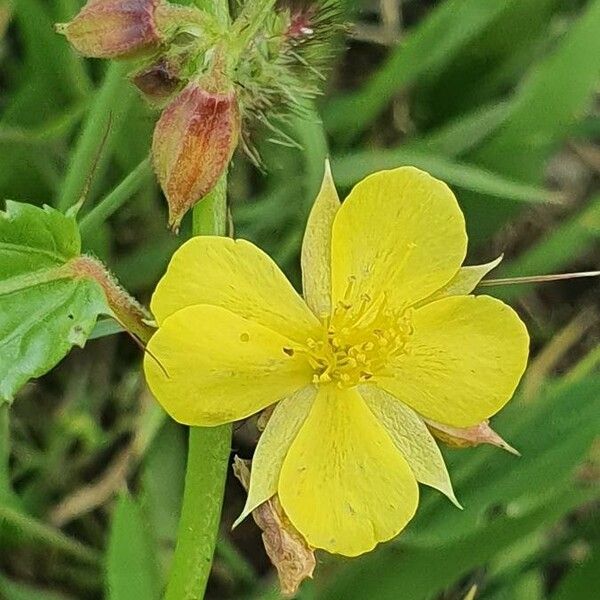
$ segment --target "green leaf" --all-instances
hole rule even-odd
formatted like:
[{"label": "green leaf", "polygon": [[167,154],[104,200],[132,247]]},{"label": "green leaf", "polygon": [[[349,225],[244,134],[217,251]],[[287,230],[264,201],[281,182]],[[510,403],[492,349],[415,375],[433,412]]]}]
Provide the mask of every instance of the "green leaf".
[{"label": "green leaf", "polygon": [[[492,167],[504,174],[533,182],[541,179],[543,163],[554,148],[564,137],[578,119],[581,112],[591,101],[600,76],[600,0],[594,0],[588,4],[587,9],[566,33],[555,51],[534,69],[519,90],[505,124],[475,155],[476,162]],[[585,65],[585,68],[574,68],[574,65]]]},{"label": "green leaf", "polygon": [[113,319],[100,319],[96,324],[94,328],[90,334],[88,338],[90,340],[94,339],[98,339],[109,336],[124,332],[126,331],[122,325]]},{"label": "green leaf", "polygon": [[[600,238],[600,196],[595,196],[578,212],[571,217],[564,220],[548,231],[547,234],[515,259],[500,266],[497,272],[497,277],[516,277],[549,274],[567,269],[569,265],[573,264],[596,244]],[[523,292],[524,284],[501,286],[494,289],[494,296],[507,300],[513,299]]]},{"label": "green leaf", "polygon": [[380,600],[396,600],[401,597],[413,600],[427,600],[435,597],[446,588],[459,580],[472,569],[484,565],[504,548],[515,543],[522,537],[541,527],[550,525],[571,510],[586,498],[585,494],[567,491],[557,495],[553,503],[522,515],[501,517],[492,521],[477,532],[467,535],[453,543],[444,543],[435,547],[402,549],[395,545],[389,545],[356,560],[342,570],[320,595],[321,600],[362,600],[365,589],[369,590],[368,597]]},{"label": "green leaf", "polygon": [[481,143],[489,136],[500,127],[510,113],[511,105],[511,100],[495,102],[464,114],[423,137],[411,142],[407,146],[411,148],[423,149],[432,153],[439,154],[449,157],[457,156],[474,148]]},{"label": "green leaf", "polygon": [[561,582],[552,596],[550,600],[586,600],[594,595],[592,590],[598,590],[600,585],[600,540],[596,539],[586,559],[580,564],[571,569]]},{"label": "green leaf", "polygon": [[548,502],[564,482],[570,481],[573,471],[583,460],[594,439],[600,434],[600,423],[596,417],[600,410],[600,377],[591,377],[571,385],[545,389],[535,402],[526,405],[518,399],[513,401],[494,419],[492,427],[520,451],[522,457],[518,458],[491,448],[478,448],[473,451],[448,453],[448,466],[458,499],[464,507],[464,511],[451,510],[432,497],[433,502],[424,501],[410,531],[404,536],[404,540],[426,545],[442,544],[477,529],[495,512],[503,512],[510,505],[512,512],[520,513]]},{"label": "green leaf", "polygon": [[440,69],[454,58],[460,49],[487,27],[511,4],[511,0],[497,0],[493,2],[481,2],[481,0],[449,0],[442,3],[407,36],[406,40],[393,52],[378,72],[358,91],[334,100],[327,107],[324,117],[327,129],[345,140],[349,140],[362,131],[376,118],[390,101],[395,93],[414,82],[421,75]]},{"label": "green leaf", "polygon": [[564,4],[564,0],[513,0],[499,16],[466,45],[452,59],[441,72],[425,73],[419,79],[411,96],[412,113],[421,125],[440,125],[462,113],[504,97],[518,82],[521,77],[551,44],[554,37],[548,26],[550,20],[559,18],[557,4]]},{"label": "green leaf", "polygon": [[340,187],[349,187],[374,171],[395,168],[402,165],[411,165],[425,170],[448,183],[470,190],[495,196],[505,199],[531,203],[552,201],[555,197],[548,191],[538,187],[522,183],[474,165],[463,163],[424,151],[401,147],[397,149],[357,152],[333,159],[332,167],[336,184]]},{"label": "green leaf", "polygon": [[[545,163],[565,139],[581,118],[583,112],[591,104],[600,73],[600,0],[594,0],[587,3],[584,10],[562,37],[553,52],[532,68],[527,77],[523,80],[510,104],[511,108],[503,125],[479,147],[469,155],[468,159],[484,168],[489,168],[506,177],[537,184],[543,180]],[[482,203],[481,195],[465,194],[460,201],[468,219],[478,218],[478,224],[470,239],[477,244],[483,242],[516,213],[519,207],[495,202],[490,198],[486,205],[486,214],[476,211]]]},{"label": "green leaf", "polygon": [[183,484],[185,476],[186,454],[187,448],[184,433],[180,427],[168,418],[157,434],[144,460],[141,476],[143,508],[154,538],[157,550],[157,559],[166,578],[168,573],[177,539],[177,532],[183,496]]},{"label": "green leaf", "polygon": [[600,408],[600,377],[590,377],[569,386],[560,386],[550,392],[546,391],[530,405],[515,401],[494,422],[494,426],[523,452],[519,459],[494,449],[476,448],[468,450],[456,450],[448,454],[449,471],[464,510],[460,511],[433,494],[424,495],[416,518],[408,530],[395,541],[344,567],[322,594],[323,600],[338,598],[358,600],[365,589],[369,589],[369,596],[381,600],[404,598],[423,600],[432,598],[472,569],[485,566],[541,527],[551,525],[579,505],[597,496],[597,489],[577,484],[572,477],[573,470],[585,460],[586,454],[600,430],[597,415]]},{"label": "green leaf", "polygon": [[15,545],[30,545],[35,544],[36,546],[60,551],[70,557],[92,565],[100,564],[101,557],[97,551],[66,535],[62,531],[47,524],[24,512],[18,499],[6,496],[0,499],[0,527],[12,530]]},{"label": "green leaf", "polygon": [[109,600],[130,600],[136,598],[151,600],[160,598],[160,587],[157,566],[149,533],[142,518],[141,510],[133,499],[127,495],[122,495],[118,501],[113,518],[107,555],[107,573],[108,595]]},{"label": "green leaf", "polygon": [[[82,58],[72,51],[66,39],[54,33],[53,22],[60,20],[53,15],[57,3],[44,0],[19,0],[12,2],[14,33],[19,50],[2,53],[3,80],[0,125],[29,129],[42,127],[71,106],[70,111],[78,110],[72,104],[79,105],[91,89]],[[0,139],[0,197],[39,198],[48,198],[59,183],[60,146],[53,146],[32,148]],[[13,53],[20,58],[8,69],[4,70],[7,60]],[[9,70],[12,76],[7,78]]]},{"label": "green leaf", "polygon": [[80,238],[75,219],[48,207],[40,208],[30,205],[8,201],[5,212],[0,212],[0,399],[11,400],[18,389],[30,378],[41,376],[57,364],[73,345],[83,346],[93,328],[99,313],[109,313],[101,287],[91,279],[73,278],[68,262],[80,255]]}]

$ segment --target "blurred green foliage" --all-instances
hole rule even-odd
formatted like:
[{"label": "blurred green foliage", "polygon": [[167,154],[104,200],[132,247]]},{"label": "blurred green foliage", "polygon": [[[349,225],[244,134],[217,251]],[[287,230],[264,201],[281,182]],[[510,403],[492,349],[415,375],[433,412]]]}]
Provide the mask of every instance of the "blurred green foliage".
[{"label": "blurred green foliage", "polygon": [[[600,78],[600,0],[406,0],[345,2],[356,25],[333,70],[326,97],[283,125],[294,144],[276,145],[260,130],[255,137],[266,168],[261,173],[240,153],[236,159],[229,186],[235,232],[267,250],[298,285],[298,254],[306,216],[322,177],[324,158],[330,154],[337,183],[345,190],[369,172],[402,164],[415,164],[450,182],[467,215],[472,263],[506,253],[498,277],[598,269],[600,243],[600,115],[594,97]],[[462,599],[475,583],[478,598],[489,600],[589,600],[597,595],[600,567],[600,372],[598,282],[589,281],[497,288],[491,292],[512,302],[529,325],[534,354],[520,394],[492,424],[523,455],[519,459],[488,448],[445,452],[463,512],[453,507],[440,495],[425,489],[417,517],[404,534],[365,557],[349,561],[321,555],[315,581],[302,587],[302,600]],[[11,457],[7,462],[7,411],[0,407],[0,597],[7,600],[159,599],[172,555],[183,486],[186,446],[183,429],[164,419],[143,386],[137,348],[102,324],[84,352],[73,353],[58,370],[22,390],[11,414]],[[88,191],[83,216],[146,158],[155,116],[123,78],[124,69],[78,58],[51,26],[72,16],[82,3],[78,0],[0,0],[0,198],[65,207]],[[105,223],[85,231],[83,246],[107,262],[127,288],[146,301],[179,241],[166,230],[166,208],[152,180],[142,180],[134,196]],[[228,530],[242,503],[241,489],[230,481],[209,596],[216,598],[278,598],[273,572],[268,568],[256,529],[248,522],[232,533]],[[247,425],[236,433],[234,450],[249,457],[256,435]],[[117,99],[109,121],[97,120],[93,107],[109,92]],[[93,144],[78,144],[85,135]]]}]

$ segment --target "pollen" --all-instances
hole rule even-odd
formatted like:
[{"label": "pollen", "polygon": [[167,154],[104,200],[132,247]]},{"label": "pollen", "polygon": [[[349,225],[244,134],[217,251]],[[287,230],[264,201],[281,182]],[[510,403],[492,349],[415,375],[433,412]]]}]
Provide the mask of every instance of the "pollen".
[{"label": "pollen", "polygon": [[383,294],[374,299],[364,293],[357,301],[350,301],[353,281],[349,283],[349,291],[344,295],[344,299],[338,302],[331,315],[323,318],[323,336],[319,339],[309,338],[306,343],[310,363],[314,370],[313,383],[318,384],[334,383],[341,388],[350,388],[362,384],[375,382],[378,376],[384,375],[390,362],[409,351],[409,343],[413,330],[411,310],[392,310],[388,308],[386,298]]}]

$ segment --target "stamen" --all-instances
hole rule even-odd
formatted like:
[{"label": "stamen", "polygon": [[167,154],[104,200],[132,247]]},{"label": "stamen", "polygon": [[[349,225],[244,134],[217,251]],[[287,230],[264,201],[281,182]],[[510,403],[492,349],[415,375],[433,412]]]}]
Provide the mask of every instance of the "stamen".
[{"label": "stamen", "polygon": [[393,359],[408,351],[407,346],[413,331],[411,310],[389,310],[386,294],[380,294],[376,299],[365,293],[361,294],[355,305],[351,303],[352,295],[356,281],[356,277],[349,277],[343,300],[338,302],[330,316],[323,318],[323,336],[321,340],[308,339],[306,345],[310,364],[314,371],[313,381],[318,384],[333,383],[340,387],[353,387],[362,383],[375,381],[378,375],[385,373],[388,363]]}]

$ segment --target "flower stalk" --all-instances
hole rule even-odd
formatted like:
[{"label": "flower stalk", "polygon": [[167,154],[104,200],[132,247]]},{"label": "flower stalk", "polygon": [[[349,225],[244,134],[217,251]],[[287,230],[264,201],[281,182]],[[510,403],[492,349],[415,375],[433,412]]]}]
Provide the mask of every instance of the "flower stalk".
[{"label": "flower stalk", "polygon": [[[191,427],[190,431],[184,495],[176,549],[170,576],[164,600],[199,600],[203,598],[210,574],[217,541],[226,479],[229,464],[232,430],[231,424],[213,428]],[[225,235],[227,219],[227,176],[223,175],[213,190],[193,208],[193,235]],[[196,0],[195,4],[200,8],[211,12],[225,26],[230,20],[227,0],[208,1]]]},{"label": "flower stalk", "polygon": [[[176,550],[165,600],[199,600],[203,598],[210,573],[218,535],[225,484],[229,463],[232,429],[231,424],[213,428],[190,427],[188,456],[183,503]],[[226,231],[226,179],[224,175],[213,191],[193,209],[193,235],[224,235]]]}]

